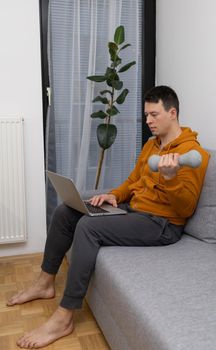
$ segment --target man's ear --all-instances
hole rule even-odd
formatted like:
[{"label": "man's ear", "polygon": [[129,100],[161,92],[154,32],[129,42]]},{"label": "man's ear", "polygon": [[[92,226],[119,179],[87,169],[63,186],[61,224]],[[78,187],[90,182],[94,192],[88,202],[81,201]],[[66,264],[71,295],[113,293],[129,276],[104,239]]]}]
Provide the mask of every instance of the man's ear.
[{"label": "man's ear", "polygon": [[170,112],[170,115],[172,120],[177,119],[177,113],[176,108],[172,107],[169,112]]}]

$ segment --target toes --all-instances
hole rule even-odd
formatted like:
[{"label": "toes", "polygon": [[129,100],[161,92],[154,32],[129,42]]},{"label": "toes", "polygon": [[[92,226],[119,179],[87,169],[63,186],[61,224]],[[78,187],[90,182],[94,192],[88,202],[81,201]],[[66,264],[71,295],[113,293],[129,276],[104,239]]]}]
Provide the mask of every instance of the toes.
[{"label": "toes", "polygon": [[16,343],[19,347],[23,347],[23,346],[25,342],[25,334],[24,336],[18,339]]},{"label": "toes", "polygon": [[28,349],[32,349],[36,347],[34,347],[35,342],[34,341],[30,341],[26,343],[26,345]]},{"label": "toes", "polygon": [[10,301],[9,299],[6,305],[8,306],[12,306],[16,304],[16,299],[11,299]]},{"label": "toes", "polygon": [[17,340],[17,345],[21,348],[29,349],[33,349],[40,348],[42,345],[41,341],[38,341],[39,334],[38,333],[36,330],[32,330],[31,332],[25,333],[22,337]]},{"label": "toes", "polygon": [[25,334],[20,338],[18,339],[17,344],[19,347],[29,349],[27,348],[32,348],[30,347],[29,346],[31,342],[31,332],[30,334],[28,333],[26,334]]},{"label": "toes", "polygon": [[21,348],[25,348],[26,349],[30,348],[29,345],[30,344],[28,340],[20,339],[22,340],[17,341],[17,345]]},{"label": "toes", "polygon": [[21,339],[17,341],[17,345],[21,348],[30,349],[35,349],[40,347],[34,339],[29,338],[25,339],[21,338]]},{"label": "toes", "polygon": [[9,306],[15,305],[18,301],[18,298],[22,295],[23,291],[20,291],[19,293],[15,295],[8,299],[7,304]]},{"label": "toes", "polygon": [[9,298],[6,304],[8,306],[13,306],[15,303],[14,298],[11,298],[10,300]]}]

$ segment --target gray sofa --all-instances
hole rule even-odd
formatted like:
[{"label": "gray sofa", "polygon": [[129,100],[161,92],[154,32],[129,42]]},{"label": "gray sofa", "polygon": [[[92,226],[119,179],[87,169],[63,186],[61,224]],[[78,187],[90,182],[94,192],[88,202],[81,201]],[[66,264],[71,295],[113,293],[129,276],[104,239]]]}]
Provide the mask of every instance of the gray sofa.
[{"label": "gray sofa", "polygon": [[211,156],[203,188],[196,211],[185,227],[185,233],[180,241],[173,245],[158,247],[101,247],[97,260],[95,271],[88,290],[87,301],[112,350],[216,350],[216,200],[216,151],[211,151]]}]

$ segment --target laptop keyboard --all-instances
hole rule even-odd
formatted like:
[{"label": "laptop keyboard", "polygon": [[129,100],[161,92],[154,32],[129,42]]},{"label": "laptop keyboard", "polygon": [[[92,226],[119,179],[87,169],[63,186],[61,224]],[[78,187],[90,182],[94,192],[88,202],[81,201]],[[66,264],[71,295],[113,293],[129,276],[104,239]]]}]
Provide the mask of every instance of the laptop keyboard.
[{"label": "laptop keyboard", "polygon": [[105,213],[109,211],[103,209],[102,208],[97,206],[93,206],[90,202],[85,201],[85,204],[90,213],[94,214],[101,213]]}]

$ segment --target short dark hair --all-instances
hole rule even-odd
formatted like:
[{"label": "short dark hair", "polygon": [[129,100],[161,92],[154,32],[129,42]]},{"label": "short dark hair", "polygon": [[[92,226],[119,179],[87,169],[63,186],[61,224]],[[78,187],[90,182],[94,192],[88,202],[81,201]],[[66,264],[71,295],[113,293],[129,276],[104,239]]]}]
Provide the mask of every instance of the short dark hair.
[{"label": "short dark hair", "polygon": [[174,90],[167,86],[157,86],[155,87],[154,87],[148,91],[146,93],[144,96],[144,102],[157,103],[161,100],[166,111],[171,110],[169,109],[173,107],[175,108],[177,113],[177,118],[179,114],[179,101],[177,95]]}]

